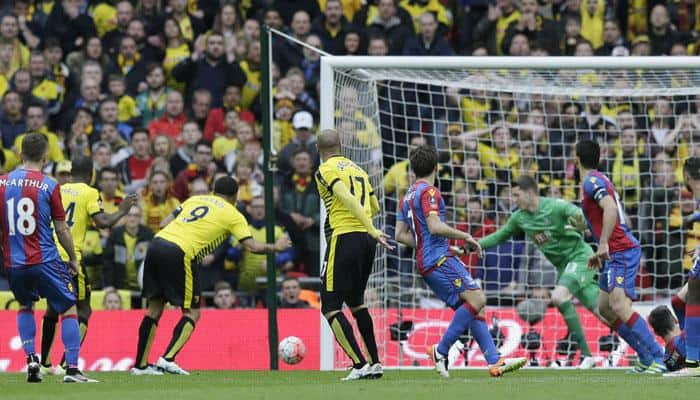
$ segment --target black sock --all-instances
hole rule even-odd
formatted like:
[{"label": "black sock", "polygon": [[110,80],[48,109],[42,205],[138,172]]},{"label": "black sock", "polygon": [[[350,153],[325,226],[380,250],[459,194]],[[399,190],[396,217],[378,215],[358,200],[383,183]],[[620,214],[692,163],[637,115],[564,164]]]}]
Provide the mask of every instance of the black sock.
[{"label": "black sock", "polygon": [[690,361],[686,360],[685,363],[685,367],[690,368],[698,368],[700,365],[698,362],[699,361]]},{"label": "black sock", "polygon": [[364,357],[355,338],[352,327],[346,317],[342,312],[338,312],[328,320],[330,326],[338,343],[352,361],[354,368],[361,368],[366,362]]},{"label": "black sock", "polygon": [[370,363],[373,364],[380,362],[379,360],[373,325],[373,321],[368,309],[364,307],[352,314],[355,319],[365,347],[370,359]]},{"label": "black sock", "polygon": [[55,337],[57,322],[57,317],[51,314],[50,316],[48,312],[43,318],[42,326],[41,349],[41,364],[46,367],[51,367],[50,354],[51,350]]},{"label": "black sock", "polygon": [[148,357],[150,352],[150,348],[153,342],[158,321],[148,316],[144,316],[139,328],[139,336],[137,348],[137,353],[135,361],[135,366],[142,369],[147,367],[148,363]]},{"label": "black sock", "polygon": [[173,362],[179,351],[184,347],[195,327],[195,322],[187,316],[182,316],[178,323],[174,329],[172,338],[163,356],[168,361]]}]

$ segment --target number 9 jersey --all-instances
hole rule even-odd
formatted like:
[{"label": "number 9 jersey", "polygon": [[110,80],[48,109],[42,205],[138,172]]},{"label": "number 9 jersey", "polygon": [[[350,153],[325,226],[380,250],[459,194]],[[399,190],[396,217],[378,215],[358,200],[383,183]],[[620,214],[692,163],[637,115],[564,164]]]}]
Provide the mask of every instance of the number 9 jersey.
[{"label": "number 9 jersey", "polygon": [[175,218],[165,227],[156,234],[156,238],[161,238],[175,244],[184,252],[185,258],[193,260],[197,263],[232,235],[240,242],[252,236],[245,217],[232,205],[219,196],[211,195],[198,195],[188,199],[173,212]]},{"label": "number 9 jersey", "polygon": [[65,220],[65,213],[62,202],[59,186],[57,182],[38,171],[25,170],[20,168],[7,175],[0,177],[0,222],[4,252],[4,264],[6,268],[10,268],[40,264],[59,260],[59,254],[53,238],[52,220]]}]

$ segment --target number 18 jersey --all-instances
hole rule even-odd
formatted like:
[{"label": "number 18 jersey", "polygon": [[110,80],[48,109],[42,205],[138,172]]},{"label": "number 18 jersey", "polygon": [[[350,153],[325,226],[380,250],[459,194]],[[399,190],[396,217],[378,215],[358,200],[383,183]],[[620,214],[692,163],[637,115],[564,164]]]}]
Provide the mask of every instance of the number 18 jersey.
[{"label": "number 18 jersey", "polygon": [[2,241],[4,252],[4,266],[10,268],[14,268],[52,262],[59,259],[57,247],[53,239],[53,231],[52,224],[53,220],[61,221],[65,219],[65,215],[58,183],[49,177],[38,171],[28,170],[19,168],[6,175],[0,176],[0,228],[2,232]]},{"label": "number 18 jersey", "polygon": [[219,196],[213,195],[197,195],[189,198],[174,211],[175,218],[165,227],[156,234],[156,238],[161,238],[175,244],[183,250],[186,259],[192,259],[196,264],[232,235],[240,242],[252,236],[246,219],[234,206]]}]

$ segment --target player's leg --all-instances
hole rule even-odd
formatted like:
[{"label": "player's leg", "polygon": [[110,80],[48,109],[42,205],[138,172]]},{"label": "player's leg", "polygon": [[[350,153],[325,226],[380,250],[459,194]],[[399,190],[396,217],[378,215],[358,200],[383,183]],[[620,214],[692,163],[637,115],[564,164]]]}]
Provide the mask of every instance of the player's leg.
[{"label": "player's leg", "polygon": [[686,302],[688,291],[688,284],[686,283],[679,291],[677,294],[672,297],[671,302],[672,308],[675,314],[682,331],[685,327],[686,306]]},{"label": "player's leg", "polygon": [[573,297],[573,293],[580,293],[580,288],[577,281],[564,272],[561,277],[558,284],[552,292],[551,297],[553,305],[557,307],[565,322],[569,333],[574,335],[580,348],[582,357],[591,357],[592,355],[587,343],[584,332],[581,325],[578,313],[572,302]]},{"label": "player's leg", "polygon": [[58,319],[58,314],[49,304],[42,320],[41,354],[41,358],[42,374],[50,374],[52,365],[50,358],[51,349],[52,349],[55,337]]},{"label": "player's leg", "polygon": [[[75,277],[75,283],[77,290],[77,306],[78,320],[80,332],[80,343],[82,347],[86,337],[88,325],[88,322],[92,312],[90,301],[91,297],[91,292],[89,287],[86,283],[86,281],[84,273]],[[65,354],[64,354],[59,365],[64,370],[66,369]],[[43,342],[42,344],[42,358],[43,356]]]},{"label": "player's leg", "polygon": [[700,372],[700,280],[700,271],[695,271],[700,268],[696,265],[689,278],[687,286],[687,304],[685,309],[686,313],[685,327],[686,341],[686,367],[693,369],[697,372]]}]

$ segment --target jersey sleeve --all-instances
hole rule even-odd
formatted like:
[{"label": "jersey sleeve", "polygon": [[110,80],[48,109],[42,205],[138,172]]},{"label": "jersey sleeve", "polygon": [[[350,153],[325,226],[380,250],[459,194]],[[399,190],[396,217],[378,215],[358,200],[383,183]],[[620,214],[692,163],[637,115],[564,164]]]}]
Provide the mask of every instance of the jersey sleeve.
[{"label": "jersey sleeve", "polygon": [[240,242],[252,237],[252,234],[245,218],[238,210],[234,210],[233,215],[229,229],[231,235],[233,236]]},{"label": "jersey sleeve", "polygon": [[442,200],[440,192],[436,188],[431,186],[427,188],[421,193],[420,200],[421,208],[425,217],[427,217],[431,214],[435,214],[439,215],[440,211],[440,205]]},{"label": "jersey sleeve", "polygon": [[573,204],[564,200],[559,199],[554,203],[557,211],[563,217],[567,219],[577,215],[584,215],[581,209]]},{"label": "jersey sleeve", "polygon": [[98,191],[94,189],[92,189],[87,192],[86,205],[88,215],[93,216],[104,211],[101,206],[101,200]]},{"label": "jersey sleeve", "polygon": [[586,177],[583,187],[584,193],[594,200],[597,204],[606,196],[611,194],[608,191],[607,186],[605,181],[597,177],[593,176]]},{"label": "jersey sleeve", "polygon": [[485,249],[496,246],[506,241],[516,234],[520,232],[519,217],[519,212],[515,211],[508,219],[506,223],[495,232],[483,238],[478,241],[482,248]]},{"label": "jersey sleeve", "polygon": [[404,197],[402,197],[399,203],[399,209],[397,213],[397,221],[400,222],[407,223],[407,215],[406,211],[407,205],[405,201],[404,202]]},{"label": "jersey sleeve", "polygon": [[318,183],[326,188],[330,192],[332,192],[332,186],[341,179],[336,169],[324,164],[322,164],[319,168],[316,176]]},{"label": "jersey sleeve", "polygon": [[65,212],[62,201],[60,190],[60,187],[57,183],[54,187],[49,199],[50,203],[52,219],[58,221],[65,221]]}]

